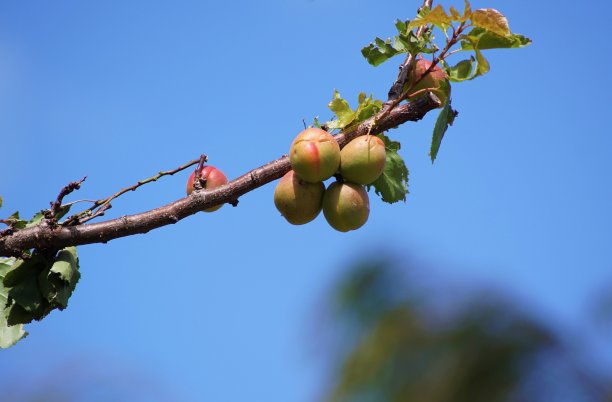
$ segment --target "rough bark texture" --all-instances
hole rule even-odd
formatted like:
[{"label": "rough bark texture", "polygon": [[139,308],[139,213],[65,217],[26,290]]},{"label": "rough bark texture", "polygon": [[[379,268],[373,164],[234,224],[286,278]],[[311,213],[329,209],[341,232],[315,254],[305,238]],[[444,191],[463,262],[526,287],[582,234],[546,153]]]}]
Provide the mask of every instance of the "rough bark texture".
[{"label": "rough bark texture", "polygon": [[[166,225],[173,224],[190,215],[219,204],[235,202],[242,195],[282,177],[291,168],[288,156],[284,156],[250,171],[225,185],[212,190],[195,191],[191,196],[183,198],[164,206],[145,212],[97,223],[71,226],[51,226],[45,222],[37,226],[17,231],[0,239],[0,256],[19,256],[26,250],[34,248],[41,249],[59,249],[64,247],[95,243],[104,243],[117,238],[143,233]],[[408,121],[418,121],[429,111],[440,106],[438,99],[431,95],[419,98],[407,104],[400,105],[390,111],[383,111],[373,118],[363,123],[353,130],[339,134],[335,137],[341,147],[354,138],[368,133],[377,134],[398,126]]]}]

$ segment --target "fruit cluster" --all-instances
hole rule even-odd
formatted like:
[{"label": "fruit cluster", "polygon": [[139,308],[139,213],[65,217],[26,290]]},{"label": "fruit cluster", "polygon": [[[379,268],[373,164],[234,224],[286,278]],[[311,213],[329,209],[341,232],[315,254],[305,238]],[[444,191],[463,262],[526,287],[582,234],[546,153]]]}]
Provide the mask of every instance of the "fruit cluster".
[{"label": "fruit cluster", "polygon": [[[335,229],[344,232],[357,229],[365,224],[369,216],[369,198],[364,186],[373,182],[382,174],[385,165],[386,155],[384,142],[379,137],[367,135],[352,140],[341,151],[337,142],[331,134],[319,128],[307,128],[296,137],[291,146],[289,156],[292,168],[279,182],[274,193],[274,202],[277,209],[288,222],[295,225],[305,224],[315,219],[322,209],[327,222]],[[325,189],[323,182],[335,175],[338,180],[332,183]]]}]

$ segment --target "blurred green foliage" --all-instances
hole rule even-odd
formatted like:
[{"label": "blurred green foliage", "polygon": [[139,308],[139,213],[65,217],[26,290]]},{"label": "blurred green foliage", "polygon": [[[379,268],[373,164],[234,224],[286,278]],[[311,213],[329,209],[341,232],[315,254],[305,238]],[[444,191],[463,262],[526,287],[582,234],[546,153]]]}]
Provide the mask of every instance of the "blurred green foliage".
[{"label": "blurred green foliage", "polygon": [[331,350],[337,351],[336,376],[326,400],[336,402],[459,402],[612,401],[609,384],[582,366],[562,341],[563,337],[541,321],[503,300],[498,295],[476,292],[458,297],[452,292],[419,288],[418,281],[406,280],[400,273],[416,271],[385,261],[360,262],[339,284],[334,295],[334,327],[339,333]]}]

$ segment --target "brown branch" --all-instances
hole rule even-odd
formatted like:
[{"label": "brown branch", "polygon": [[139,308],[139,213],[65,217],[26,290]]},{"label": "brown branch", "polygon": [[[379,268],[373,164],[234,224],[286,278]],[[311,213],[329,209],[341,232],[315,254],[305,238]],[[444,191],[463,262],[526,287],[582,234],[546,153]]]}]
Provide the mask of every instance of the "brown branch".
[{"label": "brown branch", "polygon": [[[402,95],[405,85],[411,71],[414,67],[416,59],[411,53],[408,53],[405,60],[400,66],[398,76],[389,91],[387,103],[394,101]],[[418,28],[415,34],[418,37],[422,36],[428,28],[427,24]],[[433,0],[424,0],[419,12],[425,7],[432,8]]]},{"label": "brown branch", "polygon": [[[97,223],[53,227],[43,224],[21,230],[0,239],[0,256],[20,256],[24,250],[33,249],[59,248],[94,243],[105,243],[111,240],[136,234],[141,234],[163,226],[176,223],[186,217],[219,204],[235,201],[241,196],[281,177],[290,170],[290,163],[287,155],[252,170],[223,186],[210,190],[194,191],[191,196],[183,198],[164,206],[145,212]],[[348,133],[341,133],[335,136],[341,147],[354,138],[368,133],[377,134],[398,126],[408,121],[418,121],[428,112],[440,106],[439,100],[430,94],[398,106],[381,118],[376,116],[364,122]]]}]

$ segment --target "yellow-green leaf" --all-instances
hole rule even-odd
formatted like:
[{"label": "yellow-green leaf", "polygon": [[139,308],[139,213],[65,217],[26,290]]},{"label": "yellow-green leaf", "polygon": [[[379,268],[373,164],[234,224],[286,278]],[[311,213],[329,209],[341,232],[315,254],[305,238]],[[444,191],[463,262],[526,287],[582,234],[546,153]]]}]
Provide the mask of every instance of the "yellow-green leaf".
[{"label": "yellow-green leaf", "polygon": [[342,98],[339,92],[335,89],[334,94],[332,101],[328,104],[328,108],[333,111],[337,118],[338,119],[332,122],[328,125],[331,128],[343,128],[349,125],[355,118],[355,113],[350,107],[347,101]]},{"label": "yellow-green leaf", "polygon": [[411,29],[429,24],[432,24],[443,28],[451,24],[451,19],[441,5],[437,5],[428,13],[422,17],[418,17],[414,20],[409,23],[408,29]]},{"label": "yellow-green leaf", "polygon": [[451,20],[454,21],[460,22],[464,22],[470,19],[472,13],[471,10],[471,6],[468,0],[465,0],[465,5],[464,9],[463,14],[460,14],[458,10],[455,7],[451,6],[450,8]]},{"label": "yellow-green leaf", "polygon": [[466,21],[471,18],[472,14],[471,6],[468,0],[464,0],[465,5],[462,20],[461,22]]},{"label": "yellow-green leaf", "polygon": [[489,63],[488,63],[487,59],[483,56],[481,51],[477,48],[474,49],[477,63],[476,72],[476,76],[483,75],[487,73],[490,69]]},{"label": "yellow-green leaf", "polygon": [[471,20],[473,25],[495,33],[502,36],[512,35],[506,17],[497,10],[490,8],[486,8],[484,9],[479,9],[473,12],[471,16]]}]

